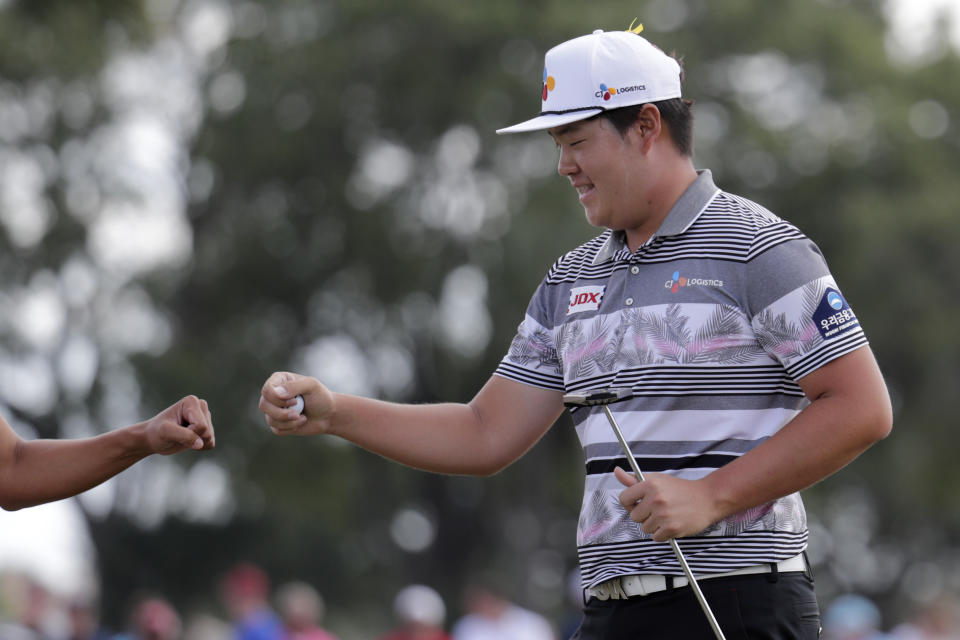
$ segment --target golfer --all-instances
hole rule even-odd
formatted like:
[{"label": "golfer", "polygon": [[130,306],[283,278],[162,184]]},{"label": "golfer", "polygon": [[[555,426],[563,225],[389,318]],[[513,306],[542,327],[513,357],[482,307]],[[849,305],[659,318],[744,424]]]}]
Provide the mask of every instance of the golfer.
[{"label": "golfer", "polygon": [[[804,552],[809,534],[799,491],[834,473],[891,431],[892,413],[886,387],[857,317],[841,292],[817,246],[792,225],[756,203],[716,187],[710,172],[693,167],[691,102],[682,97],[680,64],[634,31],[596,32],[559,44],[546,53],[539,116],[498,133],[546,131],[558,145],[558,173],[568,179],[590,222],[604,232],[556,260],[535,292],[505,358],[469,404],[401,405],[335,393],[313,378],[276,372],[263,385],[260,407],[275,434],[333,434],[407,465],[436,472],[487,475],[506,467],[536,443],[563,411],[563,394],[612,387],[632,389],[631,399],[610,406],[646,478],[642,483],[622,470],[628,466],[601,406],[573,409],[572,416],[584,451],[586,478],[577,544],[587,602],[579,640],[655,638],[690,639],[715,637],[666,541],[676,537],[727,638],[818,638],[820,614]],[[297,394],[306,399],[303,415],[289,408]]]},{"label": "golfer", "polygon": [[0,507],[6,510],[15,510],[72,496],[98,485],[151,454],[169,455],[187,450],[213,449],[214,433],[210,411],[206,402],[194,396],[187,396],[149,420],[105,433],[95,437],[58,440],[22,440],[4,419],[0,416]]}]

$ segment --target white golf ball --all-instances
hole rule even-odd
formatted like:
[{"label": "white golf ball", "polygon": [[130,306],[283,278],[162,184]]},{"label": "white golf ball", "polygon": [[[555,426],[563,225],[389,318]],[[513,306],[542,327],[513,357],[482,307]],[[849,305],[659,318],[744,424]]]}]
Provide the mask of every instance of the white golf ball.
[{"label": "white golf ball", "polygon": [[303,412],[304,406],[304,399],[300,394],[295,397],[296,404],[290,409],[294,409],[299,415]]}]

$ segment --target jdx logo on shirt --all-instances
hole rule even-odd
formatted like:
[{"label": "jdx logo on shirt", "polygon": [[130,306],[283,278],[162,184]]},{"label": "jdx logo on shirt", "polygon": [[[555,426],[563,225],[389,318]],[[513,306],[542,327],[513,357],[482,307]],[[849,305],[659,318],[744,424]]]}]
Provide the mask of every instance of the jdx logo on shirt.
[{"label": "jdx logo on shirt", "polygon": [[601,286],[596,286],[576,287],[571,289],[567,315],[587,311],[598,310],[605,290],[605,285]]}]

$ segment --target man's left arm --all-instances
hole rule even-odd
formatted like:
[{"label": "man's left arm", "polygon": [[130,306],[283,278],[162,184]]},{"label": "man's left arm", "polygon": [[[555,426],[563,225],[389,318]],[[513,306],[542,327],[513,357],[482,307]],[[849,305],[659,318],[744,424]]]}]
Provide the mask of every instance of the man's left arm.
[{"label": "man's left arm", "polygon": [[892,427],[892,410],[886,386],[870,347],[863,346],[822,366],[797,381],[811,403],[774,435],[744,455],[698,480],[686,480],[663,474],[648,474],[645,482],[637,483],[631,474],[618,470],[617,477],[628,487],[621,495],[621,502],[631,513],[631,517],[658,541],[695,534],[727,516],[803,489],[838,471],[874,443],[888,435]]}]

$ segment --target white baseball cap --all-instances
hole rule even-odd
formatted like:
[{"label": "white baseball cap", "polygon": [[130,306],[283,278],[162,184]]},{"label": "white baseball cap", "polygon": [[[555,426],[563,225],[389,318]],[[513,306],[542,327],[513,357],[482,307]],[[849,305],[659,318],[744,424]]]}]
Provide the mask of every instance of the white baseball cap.
[{"label": "white baseball cap", "polygon": [[521,123],[497,130],[497,134],[516,133],[547,129],[589,118],[606,110],[681,97],[681,70],[678,62],[634,31],[620,31],[606,32],[597,29],[591,34],[572,39],[550,49],[545,56],[541,93],[542,105],[540,115]]},{"label": "white baseball cap", "polygon": [[432,588],[425,585],[413,584],[405,587],[399,591],[394,600],[394,612],[398,619],[405,623],[418,623],[424,625],[438,627],[443,625],[446,617],[445,605],[441,596]]}]

